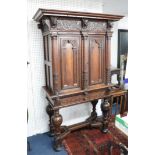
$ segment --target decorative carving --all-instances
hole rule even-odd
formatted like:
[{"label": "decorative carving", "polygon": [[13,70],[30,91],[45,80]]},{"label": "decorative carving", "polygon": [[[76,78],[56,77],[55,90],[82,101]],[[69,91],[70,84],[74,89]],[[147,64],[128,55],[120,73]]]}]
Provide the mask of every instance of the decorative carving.
[{"label": "decorative carving", "polygon": [[81,21],[78,19],[74,20],[76,19],[63,19],[59,18],[57,21],[57,29],[60,30],[65,30],[80,31],[84,30],[85,31],[98,32],[102,32],[106,31],[107,27],[106,22],[101,22],[89,21],[86,19],[82,19]]},{"label": "decorative carving", "polygon": [[57,26],[57,17],[50,17],[50,23],[52,28],[56,28]]},{"label": "decorative carving", "polygon": [[113,28],[113,22],[109,21],[107,21],[107,29],[109,30]]},{"label": "decorative carving", "polygon": [[66,48],[66,44],[68,43],[72,44],[72,48],[77,48],[78,47],[78,43],[77,40],[73,40],[67,39],[69,40],[63,40],[62,45],[63,48]]},{"label": "decorative carving", "polygon": [[86,29],[87,31],[96,32],[102,32],[106,31],[106,23],[104,22],[98,22],[90,21],[88,24],[87,28]]},{"label": "decorative carving", "polygon": [[48,18],[46,17],[44,18],[43,18],[41,22],[42,22],[43,27],[43,31],[49,31],[50,29],[50,22]]},{"label": "decorative carving", "polygon": [[53,136],[54,134],[54,128],[52,122],[52,116],[54,115],[54,111],[51,105],[49,103],[47,107],[46,106],[46,111],[49,117],[49,123],[50,131],[50,135]]},{"label": "decorative carving", "polygon": [[88,25],[88,19],[81,19],[81,21],[82,25],[81,23],[83,29],[86,29]]},{"label": "decorative carving", "polygon": [[63,120],[61,115],[59,114],[59,110],[55,110],[54,112],[54,116],[52,120],[53,122],[53,124],[55,128],[54,129],[55,137],[54,148],[58,151],[60,151],[62,148],[62,139],[58,139],[57,137],[61,135],[61,125]]},{"label": "decorative carving", "polygon": [[108,131],[108,126],[110,115],[110,104],[106,98],[103,102],[102,100],[101,107],[103,118],[103,122],[102,131],[103,133],[107,133]]},{"label": "decorative carving", "polygon": [[[98,48],[103,48],[103,40],[99,39],[94,39],[93,42],[96,42],[94,43],[98,44]],[[92,44],[92,49],[94,46],[94,44]]]},{"label": "decorative carving", "polygon": [[60,30],[76,30],[80,31],[81,29],[81,21],[79,20],[73,20],[65,19],[61,19],[57,21],[57,29]]}]

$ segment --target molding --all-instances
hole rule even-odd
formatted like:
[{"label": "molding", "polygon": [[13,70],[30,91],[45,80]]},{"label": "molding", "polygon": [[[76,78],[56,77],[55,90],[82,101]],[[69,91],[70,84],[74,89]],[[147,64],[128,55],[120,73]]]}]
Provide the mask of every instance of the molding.
[{"label": "molding", "polygon": [[33,18],[35,21],[39,21],[45,16],[51,16],[64,17],[79,18],[86,18],[93,19],[106,20],[117,21],[124,17],[125,16],[119,15],[106,14],[96,13],[84,12],[68,11],[60,10],[46,9],[42,9],[40,8],[33,17]]}]

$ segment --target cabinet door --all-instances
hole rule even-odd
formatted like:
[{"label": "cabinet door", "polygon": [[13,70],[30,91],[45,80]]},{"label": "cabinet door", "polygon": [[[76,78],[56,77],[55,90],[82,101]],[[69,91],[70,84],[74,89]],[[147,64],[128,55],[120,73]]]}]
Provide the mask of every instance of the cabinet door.
[{"label": "cabinet door", "polygon": [[80,42],[80,38],[82,37],[60,37],[60,61],[61,81],[61,90],[63,91],[71,89],[71,90],[76,89],[80,89],[81,85],[81,57]]},{"label": "cabinet door", "polygon": [[102,36],[91,36],[93,37],[89,37],[89,86],[91,86],[99,84],[103,84],[105,81],[105,38],[104,36],[100,37]]}]

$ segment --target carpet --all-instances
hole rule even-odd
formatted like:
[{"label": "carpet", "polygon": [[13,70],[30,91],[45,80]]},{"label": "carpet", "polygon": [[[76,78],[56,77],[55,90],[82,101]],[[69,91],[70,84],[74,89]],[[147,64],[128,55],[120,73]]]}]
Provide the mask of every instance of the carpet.
[{"label": "carpet", "polygon": [[128,147],[128,140],[127,136],[114,126],[114,123],[110,123],[109,128],[109,132],[106,134],[102,133],[99,129],[83,129],[73,132],[66,137],[63,143],[64,143],[65,148],[69,155],[119,155],[121,154],[120,147],[118,144],[121,143]]},{"label": "carpet", "polygon": [[42,134],[38,134],[30,137],[28,137],[28,142],[29,140],[31,150],[27,152],[27,155],[67,155],[67,152],[66,152],[64,148],[63,150],[59,152],[55,152],[55,151],[52,146],[53,146],[54,139],[52,138],[54,137],[48,137],[50,136],[46,133]]}]

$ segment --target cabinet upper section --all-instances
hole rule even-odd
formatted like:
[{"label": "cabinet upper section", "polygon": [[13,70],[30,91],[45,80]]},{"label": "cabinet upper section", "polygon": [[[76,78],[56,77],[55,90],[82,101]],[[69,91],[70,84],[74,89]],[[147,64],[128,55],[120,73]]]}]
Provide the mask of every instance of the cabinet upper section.
[{"label": "cabinet upper section", "polygon": [[52,30],[57,31],[67,31],[65,30],[72,31],[84,31],[99,32],[103,32],[112,27],[112,22],[120,20],[120,19],[124,17],[119,15],[104,14],[98,13],[80,12],[70,11],[56,10],[38,9],[38,10],[34,16],[33,19],[38,22],[40,22],[40,24],[38,25],[42,30],[44,32]]}]

